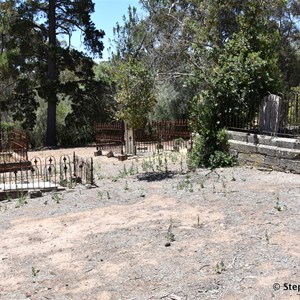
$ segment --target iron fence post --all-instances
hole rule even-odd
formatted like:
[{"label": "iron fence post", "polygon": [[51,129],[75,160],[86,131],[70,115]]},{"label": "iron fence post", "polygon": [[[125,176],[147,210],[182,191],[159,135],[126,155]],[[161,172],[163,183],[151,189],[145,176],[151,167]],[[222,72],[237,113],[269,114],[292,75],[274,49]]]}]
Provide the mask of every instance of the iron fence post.
[{"label": "iron fence post", "polygon": [[74,171],[73,175],[76,179],[77,176],[76,171],[76,159],[75,150],[73,153],[73,171]]},{"label": "iron fence post", "polygon": [[91,158],[91,172],[90,170],[91,174],[91,185],[94,185],[94,181],[93,168],[93,158]]}]

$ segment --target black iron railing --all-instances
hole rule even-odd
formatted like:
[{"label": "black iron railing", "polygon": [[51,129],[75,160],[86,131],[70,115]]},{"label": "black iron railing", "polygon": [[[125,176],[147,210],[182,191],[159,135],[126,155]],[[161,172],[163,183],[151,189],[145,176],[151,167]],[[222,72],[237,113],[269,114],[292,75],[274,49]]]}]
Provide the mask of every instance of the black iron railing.
[{"label": "black iron railing", "polygon": [[267,96],[259,102],[255,99],[242,104],[227,108],[223,113],[222,119],[226,128],[232,130],[244,131],[279,136],[296,137],[300,136],[300,116],[299,93],[290,93],[286,95],[269,95]]},{"label": "black iron railing", "polygon": [[0,165],[0,191],[22,190],[51,189],[62,186],[65,187],[74,187],[77,183],[88,184],[94,184],[94,180],[93,159],[84,159],[77,157],[74,152],[73,157],[64,155],[57,159],[53,156],[49,156],[43,160],[39,157],[34,157],[29,161],[25,163],[4,163]]}]

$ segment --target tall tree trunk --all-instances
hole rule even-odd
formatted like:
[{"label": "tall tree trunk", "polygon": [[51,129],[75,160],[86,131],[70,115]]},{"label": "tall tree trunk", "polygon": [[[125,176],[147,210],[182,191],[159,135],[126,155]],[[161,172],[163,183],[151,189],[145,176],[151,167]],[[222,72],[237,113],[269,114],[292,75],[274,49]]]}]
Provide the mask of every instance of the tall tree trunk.
[{"label": "tall tree trunk", "polygon": [[50,84],[50,88],[48,100],[47,119],[47,127],[46,146],[56,146],[56,115],[57,95],[56,88],[57,80],[56,57],[56,14],[55,10],[56,6],[56,0],[49,0],[49,10],[48,14],[49,28],[49,41],[48,64],[48,77]]}]

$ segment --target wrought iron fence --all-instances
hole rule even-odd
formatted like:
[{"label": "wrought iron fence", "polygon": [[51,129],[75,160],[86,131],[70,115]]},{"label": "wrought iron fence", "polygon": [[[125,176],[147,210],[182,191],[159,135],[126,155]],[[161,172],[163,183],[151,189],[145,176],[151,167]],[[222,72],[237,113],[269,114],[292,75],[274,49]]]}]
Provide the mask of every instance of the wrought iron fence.
[{"label": "wrought iron fence", "polygon": [[13,167],[10,163],[5,163],[1,164],[0,181],[0,191],[24,190],[49,189],[54,189],[58,187],[74,187],[77,183],[90,184],[94,185],[93,159],[84,159],[77,157],[74,152],[72,159],[67,155],[63,155],[58,160],[53,156],[49,156],[44,159],[37,157],[32,158],[26,165],[21,162],[19,164],[14,163]]},{"label": "wrought iron fence", "polygon": [[233,108],[229,108],[224,111],[224,121],[223,119],[224,124],[223,125],[227,128],[233,130],[254,131],[258,131],[259,125],[259,106],[249,105],[239,105]]},{"label": "wrought iron fence", "polygon": [[137,152],[153,152],[161,150],[173,150],[178,151],[184,147],[188,148],[191,143],[191,132],[189,128],[188,120],[164,120],[166,121],[148,122],[143,129],[135,130],[135,144]]},{"label": "wrought iron fence", "polygon": [[236,107],[226,109],[223,119],[224,125],[227,129],[251,132],[279,136],[296,137],[300,136],[300,124],[299,93],[290,93],[285,95],[267,95],[260,103],[255,99],[243,104],[235,106]]},{"label": "wrought iron fence", "polygon": [[26,133],[22,131],[11,128],[1,128],[0,133],[0,163],[6,161],[4,162],[8,162],[14,163],[12,162],[27,161],[28,159],[28,141]]},{"label": "wrought iron fence", "polygon": [[99,123],[95,125],[95,131],[96,149],[101,151],[104,150],[115,150],[119,152],[123,153],[123,149],[125,144],[124,137],[125,130],[124,126],[124,122],[120,121],[116,121],[118,122],[106,123]]},{"label": "wrought iron fence", "polygon": [[[166,120],[168,121],[147,122],[143,128],[134,130],[134,143],[137,153],[148,152],[155,152],[161,150],[179,150],[185,147],[189,147],[191,144],[191,133],[189,129],[188,120]],[[96,124],[95,128],[96,138],[96,148],[101,151],[104,150],[120,151],[122,153],[125,146],[124,133],[125,135],[125,127],[123,122],[115,122],[113,123],[104,123]]]},{"label": "wrought iron fence", "polygon": [[299,98],[299,94],[297,93],[291,93],[285,97],[282,94],[282,104],[280,110],[280,124],[279,131],[278,129],[279,134],[290,136],[295,136],[295,137],[300,135],[300,119]]}]

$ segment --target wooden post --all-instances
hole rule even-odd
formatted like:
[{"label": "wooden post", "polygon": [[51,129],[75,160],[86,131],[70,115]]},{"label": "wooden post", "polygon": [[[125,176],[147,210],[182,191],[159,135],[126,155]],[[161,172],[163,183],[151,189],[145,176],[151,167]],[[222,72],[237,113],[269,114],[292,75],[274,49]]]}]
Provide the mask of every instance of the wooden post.
[{"label": "wooden post", "polygon": [[135,138],[134,133],[134,129],[130,127],[129,127],[127,123],[125,123],[125,154],[132,155],[136,155]]}]

